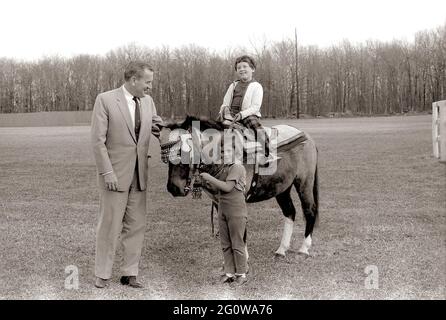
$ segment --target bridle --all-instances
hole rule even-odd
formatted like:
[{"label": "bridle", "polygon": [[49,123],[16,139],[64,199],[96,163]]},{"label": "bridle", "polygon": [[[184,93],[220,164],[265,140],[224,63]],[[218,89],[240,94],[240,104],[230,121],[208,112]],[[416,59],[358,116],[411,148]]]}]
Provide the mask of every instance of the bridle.
[{"label": "bridle", "polygon": [[[187,194],[192,190],[192,195],[193,199],[200,199],[202,195],[203,182],[200,173],[205,172],[215,177],[220,175],[226,167],[223,161],[219,164],[206,164],[202,162],[201,156],[199,164],[193,164],[192,161],[189,162],[189,169],[188,176],[186,179],[186,184],[183,191]],[[170,160],[181,158],[182,142],[183,144],[181,137],[179,137],[173,141],[165,143],[160,145],[161,149],[161,158],[162,162],[168,164]],[[212,234],[214,237],[214,208],[218,208],[218,204],[212,200],[211,213],[211,224]],[[189,160],[193,160],[190,154]],[[192,180],[194,185],[191,187]],[[188,134],[192,134],[190,130]],[[190,151],[191,154],[194,151]]]},{"label": "bridle", "polygon": [[[160,145],[161,149],[161,159],[163,163],[168,164],[170,160],[171,162],[175,162],[182,159],[182,153],[181,155],[183,140],[181,137],[184,135],[180,135],[176,140],[165,143]],[[189,151],[189,171],[188,176],[186,179],[186,184],[183,191],[187,194],[192,190],[193,192],[193,197],[196,198],[201,197],[201,194],[198,195],[198,189],[201,188],[201,178],[199,174],[199,164],[193,164],[192,160],[192,156],[193,150]],[[194,186],[191,188],[192,181],[194,181]],[[190,135],[190,130],[189,132],[187,135]]]},{"label": "bridle", "polygon": [[[160,145],[161,149],[161,161],[166,164],[169,162],[169,157],[173,156],[171,155],[172,151],[179,152],[181,147],[182,146],[178,145],[178,148],[172,148],[175,146],[181,141],[179,137],[178,140],[170,142],[165,143]],[[177,154],[174,156],[178,156],[178,152]]]},{"label": "bridle", "polygon": [[[195,200],[201,198],[202,193],[201,191],[203,186],[201,177],[199,173],[206,172],[212,176],[219,176],[224,169],[224,163],[218,164],[207,164],[203,163],[200,156],[200,161],[197,165],[192,162],[192,156],[193,150],[190,150],[189,163],[188,162],[189,168],[188,176],[186,179],[186,184],[184,188],[184,191],[186,194],[192,190],[192,196]],[[160,145],[161,149],[161,158],[162,162],[168,164],[170,160],[175,160],[181,159],[182,143],[184,143],[180,136],[174,141],[168,142]],[[193,180],[193,184],[191,188],[191,186]]]}]

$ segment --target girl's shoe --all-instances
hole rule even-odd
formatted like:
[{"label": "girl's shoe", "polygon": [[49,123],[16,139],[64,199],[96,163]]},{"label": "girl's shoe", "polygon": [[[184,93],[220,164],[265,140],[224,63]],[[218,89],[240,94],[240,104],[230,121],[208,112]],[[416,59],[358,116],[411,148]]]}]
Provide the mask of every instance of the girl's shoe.
[{"label": "girl's shoe", "polygon": [[236,277],[232,276],[229,276],[225,274],[226,275],[222,275],[220,279],[220,282],[223,283],[231,283],[235,280],[234,278]]},{"label": "girl's shoe", "polygon": [[246,277],[241,276],[237,276],[236,278],[231,284],[232,287],[238,287],[243,285],[247,283],[248,282],[248,278],[245,276]]}]

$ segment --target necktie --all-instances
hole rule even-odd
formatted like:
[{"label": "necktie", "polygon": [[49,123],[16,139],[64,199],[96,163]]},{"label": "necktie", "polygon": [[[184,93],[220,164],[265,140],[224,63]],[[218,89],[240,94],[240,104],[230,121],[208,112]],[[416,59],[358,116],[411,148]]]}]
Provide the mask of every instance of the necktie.
[{"label": "necktie", "polygon": [[133,99],[135,102],[135,135],[137,140],[138,140],[141,123],[140,112],[140,101],[138,97],[133,97]]},{"label": "necktie", "polygon": [[[140,109],[140,99],[137,97],[132,97],[135,102],[135,131],[136,141],[138,141],[141,124]],[[141,190],[139,177],[139,173],[138,156],[136,158],[135,171],[137,182],[137,190]]]}]

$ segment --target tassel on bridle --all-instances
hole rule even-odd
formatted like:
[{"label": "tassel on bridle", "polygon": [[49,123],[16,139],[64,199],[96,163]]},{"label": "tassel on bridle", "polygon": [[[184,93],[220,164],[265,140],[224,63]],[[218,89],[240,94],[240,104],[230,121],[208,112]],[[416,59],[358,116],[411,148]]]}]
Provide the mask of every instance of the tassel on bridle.
[{"label": "tassel on bridle", "polygon": [[198,172],[199,171],[197,171],[194,176],[194,181],[192,189],[192,198],[195,199],[201,199],[202,195],[202,178]]},{"label": "tassel on bridle", "polygon": [[161,151],[161,158],[162,162],[166,164],[168,163],[170,158],[175,155],[179,152],[179,147],[175,147],[173,146],[177,145],[180,140],[175,140],[177,141],[174,141],[163,144],[160,145]]}]

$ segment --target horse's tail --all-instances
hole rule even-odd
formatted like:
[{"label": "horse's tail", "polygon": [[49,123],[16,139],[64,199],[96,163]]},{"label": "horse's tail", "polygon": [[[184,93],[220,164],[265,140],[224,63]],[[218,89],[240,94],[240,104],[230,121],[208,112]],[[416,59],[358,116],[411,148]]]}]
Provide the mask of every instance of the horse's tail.
[{"label": "horse's tail", "polygon": [[314,177],[313,191],[314,205],[314,211],[313,209],[315,221],[315,226],[318,226],[319,218],[318,220],[319,214],[319,191],[318,178],[318,174],[317,163],[316,166]]}]

